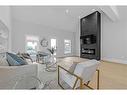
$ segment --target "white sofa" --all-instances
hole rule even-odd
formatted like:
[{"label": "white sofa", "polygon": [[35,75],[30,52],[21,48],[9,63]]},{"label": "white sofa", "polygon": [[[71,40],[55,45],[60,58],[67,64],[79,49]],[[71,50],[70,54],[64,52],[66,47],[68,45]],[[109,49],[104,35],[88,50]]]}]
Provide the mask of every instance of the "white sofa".
[{"label": "white sofa", "polygon": [[[28,64],[30,65],[15,66],[0,66],[0,89],[14,89],[14,87],[16,83],[20,78],[25,77],[31,77],[32,76],[37,77],[38,75],[37,76],[38,69],[38,65],[36,64]],[[30,80],[29,84],[27,83],[26,83],[23,85],[25,90],[25,86],[27,86],[27,89],[29,85],[29,88],[34,88],[35,86],[35,85],[30,79],[29,82]]]}]

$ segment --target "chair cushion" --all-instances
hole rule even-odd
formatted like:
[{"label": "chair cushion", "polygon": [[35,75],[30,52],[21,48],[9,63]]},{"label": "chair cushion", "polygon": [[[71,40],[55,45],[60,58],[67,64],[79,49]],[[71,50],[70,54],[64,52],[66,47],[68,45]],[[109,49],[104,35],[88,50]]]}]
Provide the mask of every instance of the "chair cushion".
[{"label": "chair cushion", "polygon": [[78,76],[83,78],[85,82],[86,80],[86,82],[89,81],[91,79],[98,66],[99,62],[100,61],[94,60],[90,60],[88,61],[82,62],[78,64],[77,65],[75,69],[74,74],[78,75]]},{"label": "chair cushion", "polygon": [[15,66],[26,65],[28,63],[26,61],[16,55],[11,53],[7,53],[6,56],[7,56],[7,60],[10,66]]}]

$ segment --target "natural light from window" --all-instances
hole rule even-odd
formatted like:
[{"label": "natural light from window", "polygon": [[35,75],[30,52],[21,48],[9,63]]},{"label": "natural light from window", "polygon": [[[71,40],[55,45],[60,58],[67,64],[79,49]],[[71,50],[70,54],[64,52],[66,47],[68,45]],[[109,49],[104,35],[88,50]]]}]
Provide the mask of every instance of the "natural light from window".
[{"label": "natural light from window", "polygon": [[29,53],[31,55],[36,53],[37,51],[37,41],[27,41],[27,44],[26,49],[27,53]]},{"label": "natural light from window", "polygon": [[39,41],[39,38],[34,36],[26,36],[26,51],[29,55],[30,53],[31,58],[34,60],[36,60],[36,56],[37,52],[39,49],[39,44],[38,46]]},{"label": "natural light from window", "polygon": [[[56,43],[57,45],[56,40],[57,39],[51,39],[51,48],[54,48],[56,50],[56,49],[57,47]],[[56,56],[56,52],[55,50],[54,56],[55,54]]]},{"label": "natural light from window", "polygon": [[71,40],[64,40],[64,54],[70,54],[71,52]]}]

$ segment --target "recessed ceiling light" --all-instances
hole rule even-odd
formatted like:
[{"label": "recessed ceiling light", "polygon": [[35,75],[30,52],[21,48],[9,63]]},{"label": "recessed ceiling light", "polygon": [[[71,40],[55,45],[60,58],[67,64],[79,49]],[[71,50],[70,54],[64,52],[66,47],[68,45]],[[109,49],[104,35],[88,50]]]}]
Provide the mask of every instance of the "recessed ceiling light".
[{"label": "recessed ceiling light", "polygon": [[70,11],[67,9],[64,11],[67,13]]}]

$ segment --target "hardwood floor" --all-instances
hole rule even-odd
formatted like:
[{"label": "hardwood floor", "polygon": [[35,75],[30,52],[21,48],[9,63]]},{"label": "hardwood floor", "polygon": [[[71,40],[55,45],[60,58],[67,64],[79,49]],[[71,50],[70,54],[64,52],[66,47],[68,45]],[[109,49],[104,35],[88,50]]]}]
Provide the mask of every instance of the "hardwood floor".
[{"label": "hardwood floor", "polygon": [[[101,61],[101,63],[99,67],[100,73],[100,89],[127,89],[127,64],[112,63],[112,62]],[[78,57],[68,57],[63,59],[62,59],[64,63],[68,64],[74,62],[72,61],[80,62],[86,60]],[[95,76],[93,78],[92,82],[90,84],[91,86],[96,87],[96,73]]]},{"label": "hardwood floor", "polygon": [[100,88],[103,89],[127,89],[127,65],[125,64],[113,63],[111,62],[101,61],[100,68],[99,66],[100,72]]}]

